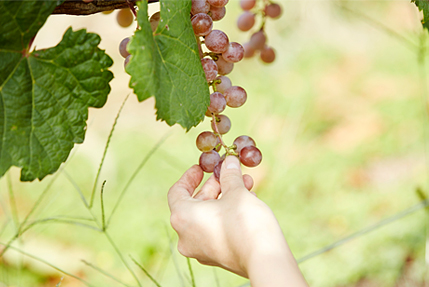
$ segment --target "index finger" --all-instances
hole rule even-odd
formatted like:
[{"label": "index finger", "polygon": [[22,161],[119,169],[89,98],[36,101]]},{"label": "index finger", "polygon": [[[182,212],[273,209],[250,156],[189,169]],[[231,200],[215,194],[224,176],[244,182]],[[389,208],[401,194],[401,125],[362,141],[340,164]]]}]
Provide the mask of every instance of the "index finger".
[{"label": "index finger", "polygon": [[201,182],[203,178],[203,171],[199,165],[194,165],[185,172],[182,176],[170,189],[168,193],[168,203],[171,211],[173,205],[178,201],[185,199],[191,198],[195,190]]}]

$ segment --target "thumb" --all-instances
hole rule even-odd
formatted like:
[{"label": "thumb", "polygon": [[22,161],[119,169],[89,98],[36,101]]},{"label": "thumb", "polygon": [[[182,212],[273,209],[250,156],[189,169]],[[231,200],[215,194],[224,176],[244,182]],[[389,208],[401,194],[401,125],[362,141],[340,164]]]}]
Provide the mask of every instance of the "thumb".
[{"label": "thumb", "polygon": [[220,178],[221,190],[223,194],[225,194],[233,190],[245,188],[245,187],[239,161],[237,157],[233,156],[227,156],[222,165],[220,174]]}]

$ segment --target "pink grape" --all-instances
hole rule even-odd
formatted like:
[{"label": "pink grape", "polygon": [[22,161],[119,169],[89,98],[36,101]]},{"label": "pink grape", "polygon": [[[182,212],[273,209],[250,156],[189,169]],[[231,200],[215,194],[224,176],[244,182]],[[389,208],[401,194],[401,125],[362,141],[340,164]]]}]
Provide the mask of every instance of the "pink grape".
[{"label": "pink grape", "polygon": [[125,58],[129,56],[130,54],[127,50],[127,44],[129,43],[130,39],[130,38],[126,37],[128,38],[124,38],[120,43],[119,47],[119,51],[121,55],[121,56]]},{"label": "pink grape", "polygon": [[210,12],[212,20],[214,21],[218,21],[224,18],[226,14],[226,8],[224,7],[219,8],[212,6],[210,8]]},{"label": "pink grape", "polygon": [[209,111],[214,114],[218,114],[222,112],[226,107],[226,101],[224,95],[219,92],[215,92],[210,95],[210,104],[208,108]]},{"label": "pink grape", "polygon": [[199,164],[203,171],[204,171],[208,173],[214,172],[213,171],[215,167],[219,162],[220,160],[220,156],[217,151],[213,150],[210,150],[212,151],[202,153],[199,159]]},{"label": "pink grape", "polygon": [[[229,118],[227,116],[223,115],[217,115],[216,118],[216,123],[218,130],[221,135],[225,134],[230,130],[231,126],[231,122]],[[216,131],[214,122],[212,120],[212,124],[211,124],[213,131]]]},{"label": "pink grape", "polygon": [[245,32],[246,31],[248,31],[254,26],[255,22],[255,15],[252,13],[248,11],[246,11],[242,13],[237,20],[237,25],[238,29]]},{"label": "pink grape", "polygon": [[256,50],[261,50],[265,46],[266,40],[266,36],[263,30],[260,30],[252,35],[250,39],[249,43],[252,48]]},{"label": "pink grape", "polygon": [[236,63],[242,60],[244,56],[244,49],[242,45],[238,43],[234,42],[231,42],[229,45],[228,49],[222,54],[222,57],[228,62]]},{"label": "pink grape", "polygon": [[210,9],[210,4],[205,0],[192,0],[191,13],[193,15],[200,13],[208,13]]},{"label": "pink grape", "polygon": [[221,75],[226,75],[230,73],[233,69],[234,67],[234,63],[231,63],[226,61],[221,57],[220,56],[216,62],[218,69],[218,74]]},{"label": "pink grape", "polygon": [[209,34],[212,30],[213,26],[213,22],[211,17],[208,15],[204,13],[199,13],[194,15],[191,19],[192,26],[194,31],[195,35],[200,36],[205,36]]},{"label": "pink grape", "polygon": [[255,7],[256,3],[256,0],[240,0],[240,5],[243,10],[250,10]]},{"label": "pink grape", "polygon": [[131,57],[131,55],[130,55],[126,57],[124,61],[124,66],[125,68],[128,64]]},{"label": "pink grape", "polygon": [[239,154],[239,158],[242,164],[248,167],[254,167],[258,165],[259,165],[262,160],[262,155],[259,149],[254,146],[247,146],[243,148],[242,148]]},{"label": "pink grape", "polygon": [[256,146],[256,144],[254,140],[251,137],[243,135],[236,138],[233,143],[236,147],[236,149],[235,151],[239,154],[242,148],[246,147],[247,146]]},{"label": "pink grape", "polygon": [[213,81],[216,77],[218,73],[218,68],[216,62],[209,58],[202,58],[201,61],[206,77],[207,82],[209,82]]},{"label": "pink grape", "polygon": [[275,3],[271,3],[265,7],[264,11],[267,16],[271,18],[276,18],[280,17],[280,16],[282,12],[281,6]]},{"label": "pink grape", "polygon": [[254,56],[255,52],[255,50],[251,47],[250,43],[245,43],[243,44],[244,52],[244,58],[250,58]]},{"label": "pink grape", "polygon": [[266,63],[271,63],[275,60],[276,54],[275,56],[275,52],[271,47],[265,46],[261,51],[260,56],[261,60]]},{"label": "pink grape", "polygon": [[225,91],[227,89],[232,86],[231,80],[228,77],[224,76],[219,76],[217,77],[216,77],[215,81],[218,80],[222,81],[220,83],[215,84],[217,91],[223,94]]},{"label": "pink grape", "polygon": [[199,134],[196,140],[196,144],[198,149],[203,152],[208,152],[212,150],[216,146],[217,142],[217,138],[215,134],[212,132],[206,131]]},{"label": "pink grape", "polygon": [[246,91],[242,88],[238,86],[232,86],[225,91],[224,95],[226,99],[227,105],[230,107],[236,108],[241,106],[245,103],[247,99],[247,95]]},{"label": "pink grape", "polygon": [[208,3],[212,6],[220,8],[226,6],[226,4],[230,1],[228,0],[207,0]]},{"label": "pink grape", "polygon": [[211,51],[215,53],[221,53],[225,52],[228,48],[229,42],[228,36],[223,32],[219,30],[212,30],[212,32],[205,37],[205,44],[207,48]]},{"label": "pink grape", "polygon": [[222,164],[224,160],[224,159],[221,158],[221,159],[214,168],[214,171],[213,171],[215,179],[219,182],[220,182],[220,176]]}]

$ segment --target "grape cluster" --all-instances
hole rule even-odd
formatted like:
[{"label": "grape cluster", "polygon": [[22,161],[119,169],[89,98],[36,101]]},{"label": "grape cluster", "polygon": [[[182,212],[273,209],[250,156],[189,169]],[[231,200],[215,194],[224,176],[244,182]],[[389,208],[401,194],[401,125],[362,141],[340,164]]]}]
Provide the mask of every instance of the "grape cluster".
[{"label": "grape cluster", "polygon": [[[222,31],[213,29],[213,22],[221,20],[225,15],[226,11],[225,7],[229,0],[192,0],[191,17],[192,26],[199,45],[200,56],[202,65],[208,85],[213,91],[210,96],[210,104],[207,109],[206,116],[212,118],[211,125],[212,131],[205,131],[198,135],[196,142],[197,147],[202,153],[199,159],[199,165],[205,172],[209,173],[213,172],[217,180],[219,180],[221,165],[226,155],[231,155],[238,156],[242,164],[249,167],[255,167],[261,162],[262,156],[253,139],[247,136],[241,136],[237,137],[231,146],[226,145],[221,137],[231,129],[231,120],[225,115],[221,114],[227,107],[236,108],[240,107],[247,101],[247,93],[241,86],[233,86],[230,79],[226,76],[233,70],[234,64],[244,59],[245,51],[242,45],[236,42],[231,42],[226,34]],[[225,153],[221,157],[219,153],[223,146]]]},{"label": "grape cluster", "polygon": [[[267,37],[264,30],[267,17],[275,19],[280,17],[282,10],[280,5],[270,0],[240,0],[240,5],[243,11],[237,20],[237,25],[238,29],[244,32],[251,30],[255,25],[256,21],[256,17],[261,16],[261,25],[259,29],[251,35],[249,41],[243,45],[245,52],[244,57],[247,58],[253,57],[258,52],[260,52],[260,59],[266,63],[272,63],[275,59],[275,52],[273,48],[266,45]],[[257,6],[258,2],[262,3],[261,6]]]}]

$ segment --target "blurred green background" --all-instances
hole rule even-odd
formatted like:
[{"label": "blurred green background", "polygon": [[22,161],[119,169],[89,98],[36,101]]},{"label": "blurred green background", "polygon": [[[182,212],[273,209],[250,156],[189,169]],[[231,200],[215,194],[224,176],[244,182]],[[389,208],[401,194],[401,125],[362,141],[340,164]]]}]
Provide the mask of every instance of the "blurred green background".
[{"label": "blurred green background", "polygon": [[[245,170],[255,178],[254,192],[274,210],[293,252],[298,259],[421,202],[417,189],[428,195],[428,156],[429,130],[427,108],[427,33],[421,30],[421,15],[410,1],[281,1],[284,12],[281,19],[267,22],[268,43],[277,50],[277,59],[273,65],[264,65],[257,59],[246,60],[236,66],[230,77],[234,85],[240,85],[248,91],[248,101],[243,108],[225,110],[232,121],[232,129],[224,138],[229,143],[242,134],[253,136],[265,158],[258,168]],[[105,212],[109,218],[121,192],[145,157],[150,156],[127,190],[106,231],[144,286],[155,286],[130,260],[129,254],[143,265],[163,286],[192,286],[186,261],[176,250],[177,236],[170,226],[166,195],[169,188],[187,168],[198,161],[199,154],[194,139],[202,131],[211,129],[208,119],[188,133],[177,126],[170,128],[164,123],[155,121],[154,99],[139,103],[127,87],[129,79],[118,51],[119,41],[133,33],[134,26],[124,30],[116,24],[115,13],[85,17],[51,16],[34,43],[38,49],[57,44],[68,26],[101,34],[101,46],[114,59],[112,91],[104,109],[91,109],[85,143],[75,147],[69,160],[56,176],[49,176],[41,182],[20,183],[18,168],[13,168],[0,181],[0,242],[4,244],[14,236],[17,220],[22,222],[44,190],[52,184],[28,222],[50,218],[68,217],[91,218],[78,192],[89,198],[108,135],[122,102],[129,95],[115,129],[99,180],[93,214],[100,218],[100,185],[106,179],[104,192]],[[300,267],[311,286],[429,286],[428,210],[420,210],[302,263]],[[95,286],[123,286],[84,263],[82,259],[105,271],[127,285],[136,286],[135,281],[104,234],[78,225],[47,221],[34,226],[11,245],[39,258],[35,260],[10,248],[2,258],[0,268],[0,286],[40,287],[45,286],[86,286],[81,282],[58,271],[39,260],[82,278]],[[246,285],[247,280],[217,268],[203,266],[191,259],[197,287]],[[239,32],[234,23],[240,12],[237,0],[231,0],[227,7],[227,17],[214,27],[226,31],[232,41],[246,42],[251,34]],[[159,5],[151,4],[151,13],[157,11]]]}]

